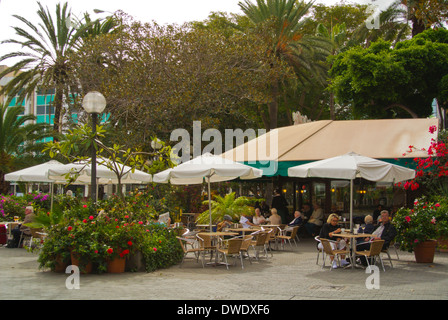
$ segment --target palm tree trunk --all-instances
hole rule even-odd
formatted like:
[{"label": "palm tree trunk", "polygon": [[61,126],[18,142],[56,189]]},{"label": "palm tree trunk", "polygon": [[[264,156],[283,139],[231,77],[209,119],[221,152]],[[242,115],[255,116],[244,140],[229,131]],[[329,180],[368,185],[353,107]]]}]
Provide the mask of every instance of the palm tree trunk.
[{"label": "palm tree trunk", "polygon": [[10,183],[7,181],[5,181],[5,173],[2,171],[0,171],[0,194],[8,194],[9,190]]},{"label": "palm tree trunk", "polygon": [[54,137],[53,137],[56,141],[56,136],[60,133],[62,133],[62,117],[63,97],[63,92],[62,87],[60,84],[56,84],[56,89],[54,101],[54,107],[55,111],[54,116],[54,123],[53,125]]}]

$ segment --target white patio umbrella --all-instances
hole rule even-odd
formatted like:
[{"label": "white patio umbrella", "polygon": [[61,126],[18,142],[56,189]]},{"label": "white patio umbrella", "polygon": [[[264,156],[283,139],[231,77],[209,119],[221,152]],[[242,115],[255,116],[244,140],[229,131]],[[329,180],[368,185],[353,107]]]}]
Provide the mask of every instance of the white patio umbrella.
[{"label": "white patio umbrella", "polygon": [[[68,174],[76,179],[73,183],[90,184],[91,182],[91,171],[92,166],[89,160],[86,161],[71,163],[54,167],[48,171],[48,178],[52,180],[62,180],[66,182],[66,175]],[[118,171],[124,173],[120,181],[121,184],[145,184],[152,181],[152,175],[136,169],[133,171],[131,167],[116,163],[111,165],[117,166]],[[118,184],[118,178],[115,172],[110,169],[109,167],[104,164],[97,164],[96,172],[97,180],[97,184]]]},{"label": "white patio umbrella", "polygon": [[23,182],[41,182],[54,183],[56,180],[49,179],[47,175],[49,169],[62,165],[59,161],[53,160],[41,164],[20,170],[6,174],[5,179],[6,181]]},{"label": "white patio umbrella", "polygon": [[64,180],[56,180],[48,178],[48,171],[53,168],[63,165],[58,161],[54,160],[50,160],[50,161],[37,165],[20,170],[6,174],[5,179],[6,181],[21,182],[39,182],[50,183],[51,203],[51,211],[53,206],[53,188],[55,183],[60,184],[64,183]]},{"label": "white patio umbrella", "polygon": [[[65,177],[68,173],[73,176],[78,175],[75,183],[91,184],[91,170],[92,166],[87,159],[85,162],[79,162],[71,163],[54,167],[48,171],[48,178],[54,180],[62,180],[66,181]],[[144,184],[152,181],[152,175],[136,169],[132,171],[131,167],[116,163],[117,169],[124,174],[121,179],[121,184]],[[97,178],[99,184],[118,183],[118,178],[115,172],[110,169],[104,164],[97,164]]]},{"label": "white patio umbrella", "polygon": [[396,165],[383,161],[367,157],[352,152],[343,155],[313,162],[289,168],[288,171],[288,176],[295,177],[314,177],[344,179],[350,180],[350,230],[353,231],[352,219],[353,217],[353,180],[359,176],[367,180],[373,181],[394,182],[399,182],[415,178],[415,170]]},{"label": "white patio umbrella", "polygon": [[264,171],[223,158],[209,153],[206,153],[201,156],[195,158],[189,161],[183,163],[176,167],[158,173],[153,176],[153,182],[162,183],[171,183],[177,185],[200,184],[206,179],[208,186],[209,213],[210,217],[210,231],[212,231],[211,200],[210,184],[213,182],[218,182],[232,180],[237,178],[244,179],[252,179],[261,177]]}]

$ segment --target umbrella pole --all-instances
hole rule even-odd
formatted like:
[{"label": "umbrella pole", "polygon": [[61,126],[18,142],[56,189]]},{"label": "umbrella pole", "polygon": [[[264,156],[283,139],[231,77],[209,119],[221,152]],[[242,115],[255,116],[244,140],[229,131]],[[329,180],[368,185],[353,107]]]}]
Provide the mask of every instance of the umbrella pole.
[{"label": "umbrella pole", "polygon": [[54,190],[54,184],[52,181],[51,186],[51,191],[50,189],[51,193],[51,206],[50,211],[52,214],[53,210],[53,200],[54,194],[53,196]]},{"label": "umbrella pole", "polygon": [[351,179],[350,182],[350,231],[353,232],[353,179]]},{"label": "umbrella pole", "polygon": [[212,221],[211,204],[210,181],[210,176],[207,176],[208,188],[209,211],[209,218],[210,218],[209,222],[210,232],[212,232]]}]

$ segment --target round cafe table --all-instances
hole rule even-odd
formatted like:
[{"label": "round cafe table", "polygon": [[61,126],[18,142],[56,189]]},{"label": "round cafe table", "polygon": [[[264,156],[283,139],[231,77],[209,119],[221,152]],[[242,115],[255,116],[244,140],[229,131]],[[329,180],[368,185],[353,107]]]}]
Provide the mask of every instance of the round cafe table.
[{"label": "round cafe table", "polygon": [[356,243],[355,239],[358,238],[369,238],[374,237],[376,236],[372,234],[360,233],[355,234],[353,233],[344,232],[344,233],[335,234],[335,236],[343,238],[347,238],[350,239],[350,244],[352,259],[352,268],[356,267],[355,258],[355,249]]}]

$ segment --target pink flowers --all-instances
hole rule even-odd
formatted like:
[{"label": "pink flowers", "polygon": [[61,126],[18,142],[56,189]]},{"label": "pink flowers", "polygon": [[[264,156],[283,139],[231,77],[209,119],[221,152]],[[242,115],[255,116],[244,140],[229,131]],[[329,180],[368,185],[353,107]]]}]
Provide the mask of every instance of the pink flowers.
[{"label": "pink flowers", "polygon": [[83,205],[83,208],[87,208],[87,205]]},{"label": "pink flowers", "polygon": [[408,224],[411,220],[412,219],[408,216],[406,216],[405,219]]}]

